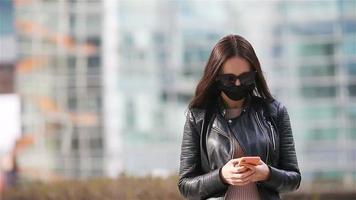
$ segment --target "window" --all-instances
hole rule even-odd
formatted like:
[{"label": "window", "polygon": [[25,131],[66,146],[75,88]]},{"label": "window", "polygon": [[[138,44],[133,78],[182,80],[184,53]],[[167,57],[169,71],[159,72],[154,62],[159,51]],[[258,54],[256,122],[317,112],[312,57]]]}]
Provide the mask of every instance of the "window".
[{"label": "window", "polygon": [[347,129],[347,131],[349,139],[356,140],[356,128],[351,128]]},{"label": "window", "polygon": [[0,35],[4,35],[11,34],[14,32],[13,21],[14,23],[13,14],[13,10],[12,1],[0,1]]},{"label": "window", "polygon": [[336,119],[338,114],[339,109],[338,108],[337,106],[323,105],[308,105],[300,109],[300,113],[302,118],[305,119],[318,119],[316,120],[323,119]]},{"label": "window", "polygon": [[75,74],[76,72],[76,57],[72,56],[69,56],[67,61],[68,67],[68,73],[71,74]]},{"label": "window", "polygon": [[74,96],[70,96],[72,97],[68,97],[68,103],[67,101],[68,105],[68,109],[71,111],[75,111],[77,108],[77,98]]},{"label": "window", "polygon": [[79,141],[78,134],[79,134],[77,129],[75,128],[73,132],[73,136],[71,142],[71,148],[73,152],[78,152],[79,150]]},{"label": "window", "polygon": [[313,76],[328,76],[335,75],[335,65],[320,65],[312,66],[314,65],[309,65],[307,66],[302,66],[299,68],[299,72],[300,76],[306,77]]},{"label": "window", "polygon": [[347,107],[346,106],[345,110],[349,119],[352,121],[356,121],[356,106],[351,106],[351,105]]},{"label": "window", "polygon": [[356,21],[352,20],[346,20],[341,22],[343,32],[346,33],[356,33]]},{"label": "window", "polygon": [[89,34],[93,34],[100,33],[101,29],[101,17],[99,13],[88,13],[86,17],[86,30],[87,30]]},{"label": "window", "polygon": [[356,5],[356,1],[346,0],[341,0],[343,1],[339,1],[340,5],[340,13],[348,16],[356,16],[355,9]]},{"label": "window", "polygon": [[126,124],[128,128],[130,128],[134,127],[136,123],[135,120],[135,107],[134,103],[130,100],[129,99],[126,103]]},{"label": "window", "polygon": [[333,21],[329,21],[325,22],[318,22],[308,23],[294,24],[290,27],[292,31],[299,35],[329,35],[333,33]]},{"label": "window", "polygon": [[192,98],[191,94],[178,93],[177,96],[178,101],[184,103],[190,102],[188,101]]},{"label": "window", "polygon": [[333,44],[315,44],[307,43],[309,44],[305,44],[300,47],[300,55],[305,56],[310,56],[327,55],[333,55],[334,53],[334,48]]},{"label": "window", "polygon": [[349,85],[348,88],[349,95],[353,97],[356,97],[356,84],[352,84],[354,85]]},{"label": "window", "polygon": [[96,36],[97,37],[88,37],[86,40],[86,42],[90,44],[96,46],[94,47],[99,48],[101,45],[101,41],[100,37]]},{"label": "window", "polygon": [[98,72],[98,68],[99,69],[101,64],[101,60],[99,56],[97,55],[93,55],[95,56],[89,56],[88,59],[88,66],[89,70],[94,72]]},{"label": "window", "polygon": [[356,75],[356,62],[350,62],[346,64],[347,73],[351,75]]},{"label": "window", "polygon": [[90,141],[90,149],[96,152],[96,151],[100,151],[103,147],[103,142],[101,137],[97,137],[99,138],[91,138]]},{"label": "window", "polygon": [[316,140],[333,140],[337,139],[338,128],[331,128],[327,129],[323,128],[316,128],[308,131],[307,135],[307,139]]},{"label": "window", "polygon": [[343,53],[347,54],[348,55],[355,55],[356,53],[356,41],[351,40],[347,40],[345,39],[342,43],[342,47]]},{"label": "window", "polygon": [[317,171],[319,172],[315,172],[315,179],[320,181],[333,180],[339,180],[341,181],[345,175],[344,172],[340,171]]},{"label": "window", "polygon": [[336,95],[336,86],[302,86],[301,89],[301,93],[303,97],[308,98],[320,98],[335,97]]},{"label": "window", "polygon": [[166,41],[165,35],[163,33],[157,32],[158,33],[154,33],[152,36],[152,38],[154,42],[154,44],[159,45],[163,45]]}]

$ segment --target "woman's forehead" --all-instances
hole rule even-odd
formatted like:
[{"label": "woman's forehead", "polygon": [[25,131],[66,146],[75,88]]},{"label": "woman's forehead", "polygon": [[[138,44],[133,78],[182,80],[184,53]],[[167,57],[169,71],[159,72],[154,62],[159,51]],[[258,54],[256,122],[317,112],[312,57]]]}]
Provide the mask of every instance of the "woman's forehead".
[{"label": "woman's forehead", "polygon": [[245,72],[251,71],[251,67],[248,61],[243,58],[239,57],[233,57],[227,60],[226,60],[222,67],[222,74],[232,74],[239,75]]}]

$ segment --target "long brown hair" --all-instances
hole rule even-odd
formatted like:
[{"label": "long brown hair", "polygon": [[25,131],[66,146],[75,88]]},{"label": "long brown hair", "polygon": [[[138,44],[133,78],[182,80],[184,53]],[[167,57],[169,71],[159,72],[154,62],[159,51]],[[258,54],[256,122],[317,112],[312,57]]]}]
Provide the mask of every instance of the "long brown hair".
[{"label": "long brown hair", "polygon": [[206,108],[216,102],[219,96],[219,92],[216,87],[214,83],[216,78],[220,71],[225,61],[232,57],[237,56],[243,58],[248,61],[250,65],[253,69],[257,71],[256,76],[256,87],[252,93],[256,96],[262,97],[264,100],[270,101],[274,99],[271,94],[268,87],[262,72],[261,68],[260,63],[251,44],[244,38],[238,35],[227,35],[220,39],[217,43],[213,48],[206,65],[204,71],[203,75],[196,88],[195,94],[189,104],[189,108]]}]

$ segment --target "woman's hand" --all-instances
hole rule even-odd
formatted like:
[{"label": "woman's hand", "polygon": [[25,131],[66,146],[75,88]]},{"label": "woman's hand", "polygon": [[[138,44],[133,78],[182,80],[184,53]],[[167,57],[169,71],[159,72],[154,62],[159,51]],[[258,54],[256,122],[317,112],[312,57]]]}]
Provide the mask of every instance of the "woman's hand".
[{"label": "woman's hand", "polygon": [[238,166],[239,160],[240,159],[232,159],[226,163],[222,168],[221,170],[221,174],[220,174],[224,182],[231,185],[245,185],[251,182],[252,181],[252,177],[254,177],[255,171],[251,170],[247,167],[243,166]]},{"label": "woman's hand", "polygon": [[260,159],[260,163],[257,165],[253,165],[246,163],[242,164],[250,170],[256,172],[252,174],[251,181],[255,182],[259,181],[263,181],[268,179],[270,174],[270,171],[267,165],[261,160]]}]

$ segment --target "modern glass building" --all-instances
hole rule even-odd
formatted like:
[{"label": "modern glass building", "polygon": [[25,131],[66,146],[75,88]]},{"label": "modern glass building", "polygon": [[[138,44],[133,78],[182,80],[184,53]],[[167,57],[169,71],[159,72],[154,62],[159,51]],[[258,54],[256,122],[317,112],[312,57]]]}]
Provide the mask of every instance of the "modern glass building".
[{"label": "modern glass building", "polygon": [[270,53],[274,60],[270,80],[276,95],[287,103],[293,124],[294,132],[297,138],[298,156],[303,174],[303,186],[307,188],[311,184],[318,184],[322,189],[324,183],[335,185],[332,189],[354,189],[356,184],[356,128],[355,124],[356,108],[355,100],[356,84],[355,80],[356,62],[356,1],[341,0],[333,1],[282,1],[275,5],[278,12],[278,19],[275,23],[273,30],[273,47]]},{"label": "modern glass building", "polygon": [[101,48],[102,2],[93,0],[87,1],[74,1],[70,0],[58,1],[37,0],[35,1],[16,1],[15,18],[17,34],[18,53],[19,57],[16,78],[16,90],[21,97],[22,113],[22,130],[23,136],[28,136],[32,142],[19,154],[19,164],[25,172],[38,178],[78,177],[79,178],[105,175],[104,167],[105,163],[102,118],[102,71]]}]

